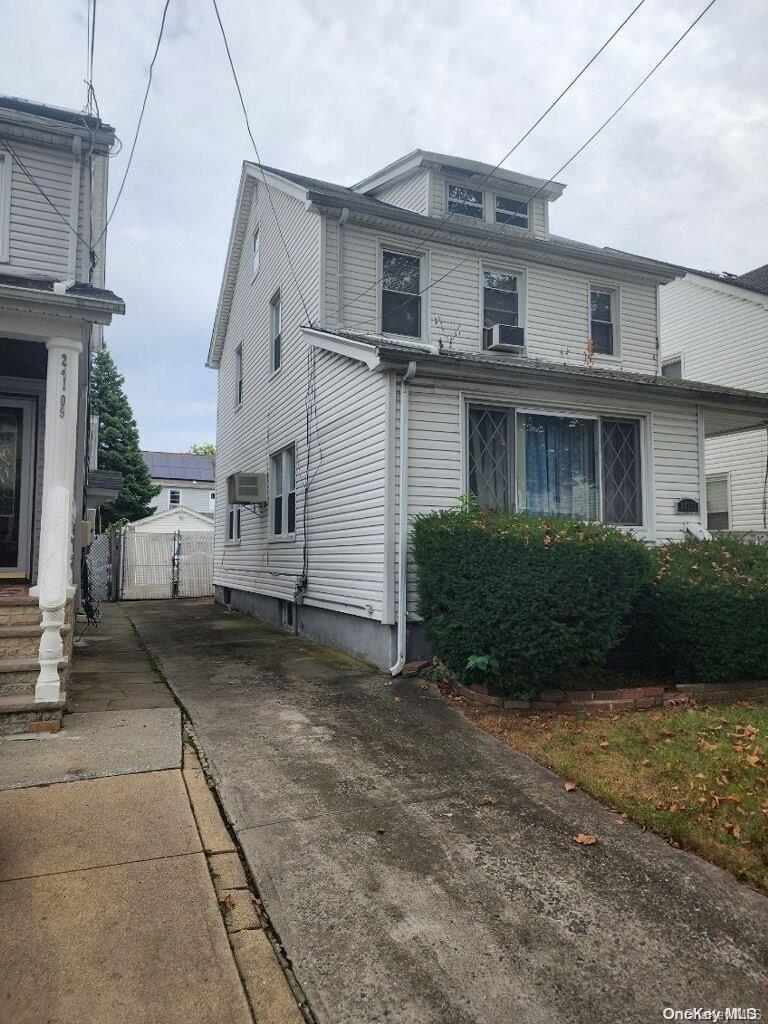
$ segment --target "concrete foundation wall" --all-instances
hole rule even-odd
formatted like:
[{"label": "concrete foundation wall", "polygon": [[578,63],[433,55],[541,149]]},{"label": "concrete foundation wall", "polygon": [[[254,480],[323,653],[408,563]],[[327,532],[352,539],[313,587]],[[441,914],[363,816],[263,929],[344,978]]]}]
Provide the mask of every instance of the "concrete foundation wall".
[{"label": "concrete foundation wall", "polygon": [[[360,658],[384,670],[388,669],[396,659],[397,640],[395,627],[344,613],[303,605],[295,609],[300,634]],[[260,594],[217,586],[215,588],[215,601],[278,626],[284,625],[283,610],[279,599]],[[431,653],[420,623],[411,623],[408,628],[407,639],[408,659],[428,658]]]}]

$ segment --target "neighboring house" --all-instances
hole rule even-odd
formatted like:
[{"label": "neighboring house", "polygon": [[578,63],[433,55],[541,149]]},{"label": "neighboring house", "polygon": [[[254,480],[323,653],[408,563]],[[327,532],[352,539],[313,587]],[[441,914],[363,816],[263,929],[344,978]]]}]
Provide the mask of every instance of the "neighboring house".
[{"label": "neighboring house", "polygon": [[613,523],[653,543],[701,533],[705,437],[761,426],[768,421],[768,396],[665,378],[659,374],[658,289],[683,272],[675,266],[610,249],[585,245],[550,233],[550,208],[565,186],[442,154],[415,151],[351,188],[244,163],[208,360],[218,371],[217,490],[214,580],[219,601],[305,632],[398,672],[405,656],[423,651],[413,568],[408,559],[408,527],[414,515],[453,505],[462,493],[473,492],[483,505],[567,514]]},{"label": "neighboring house", "polygon": [[141,452],[148,467],[153,484],[161,487],[159,494],[149,503],[158,513],[180,506],[202,513],[213,514],[215,501],[215,463],[211,457],[184,453],[145,451]]},{"label": "neighboring house", "polygon": [[73,609],[83,546],[95,506],[116,497],[121,478],[88,466],[90,418],[86,399],[90,355],[102,345],[102,328],[125,309],[123,300],[104,287],[108,158],[115,141],[114,129],[94,116],[9,97],[0,97],[0,730],[21,731],[34,719],[48,719],[47,728],[56,729],[62,710],[71,649]]},{"label": "neighboring house", "polygon": [[[742,275],[721,275],[693,271],[665,286],[661,293],[661,338],[662,372],[666,376],[691,378],[716,384],[768,392],[768,264]],[[768,528],[768,437],[764,428],[708,439],[706,443],[706,503],[708,529],[765,532]]]}]

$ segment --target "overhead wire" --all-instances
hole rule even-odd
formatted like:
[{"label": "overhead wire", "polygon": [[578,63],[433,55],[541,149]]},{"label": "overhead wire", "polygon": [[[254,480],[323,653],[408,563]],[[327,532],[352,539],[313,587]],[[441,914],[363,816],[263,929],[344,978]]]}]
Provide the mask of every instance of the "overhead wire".
[{"label": "overhead wire", "polygon": [[298,278],[272,195],[255,138],[251,128],[249,116],[231,52],[227,36],[220,13],[217,0],[212,0],[213,6],[221,33],[230,67],[244,117],[246,128],[256,156],[257,164],[263,180],[267,196],[281,242],[286,254],[288,265],[308,322],[311,323],[311,315],[301,287]]},{"label": "overhead wire", "polygon": [[[640,0],[619,25],[551,103],[526,130],[522,135],[489,172],[485,174],[479,183],[470,185],[473,190],[480,190],[508,159],[527,139],[593,64],[643,5],[646,0]],[[425,245],[438,234],[441,229],[457,215],[457,211],[448,210],[439,223],[428,236],[410,251],[402,255],[414,255],[422,252]],[[375,288],[383,281],[383,276],[351,299],[341,308],[340,315],[352,304]]]},{"label": "overhead wire", "polygon": [[[717,0],[710,1],[638,84],[592,134],[528,199],[529,204],[536,198],[593,142],[640,90],[662,65],[704,16],[715,4]],[[482,251],[507,225],[502,221],[480,243],[469,250],[467,255],[441,275],[430,282],[417,293],[411,294],[398,306],[388,312],[393,313],[413,301],[414,294],[420,297],[462,267],[477,253]],[[368,324],[377,322],[378,317],[369,317],[348,325],[348,330]]]}]

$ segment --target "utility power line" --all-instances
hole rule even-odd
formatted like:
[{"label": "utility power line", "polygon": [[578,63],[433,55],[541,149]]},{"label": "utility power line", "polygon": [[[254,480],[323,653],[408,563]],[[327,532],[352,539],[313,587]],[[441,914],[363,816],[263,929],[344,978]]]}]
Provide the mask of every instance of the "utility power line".
[{"label": "utility power line", "polygon": [[[103,229],[93,245],[95,249],[106,233],[122,195],[131,167],[138,140],[151,87],[154,67],[157,59],[163,37],[170,0],[165,0],[159,31],[153,55],[149,67],[146,88],[141,106],[134,136],[123,177],[115,199]],[[95,20],[95,8],[96,0],[93,0],[94,8],[94,22]]]},{"label": "utility power line", "polygon": [[[598,128],[554,173],[551,177],[529,197],[529,204],[568,167],[601,133],[640,90],[662,65],[704,16],[718,0],[711,0],[637,85],[602,124]],[[483,250],[494,237],[506,226],[501,222],[478,245],[474,247],[457,263],[418,292],[418,296],[422,296],[434,286],[444,280],[465,264],[477,253]],[[376,322],[376,318],[369,318],[350,324],[349,329]],[[408,299],[389,312],[395,312],[412,300],[413,296],[409,295]]]},{"label": "utility power line", "polygon": [[307,321],[311,324],[311,315],[300,285],[272,196],[255,139],[250,124],[249,117],[228,41],[219,10],[217,0],[212,0],[213,5],[225,47],[227,56],[243,113],[247,131],[256,156],[257,165],[261,173],[268,199],[282,244],[285,251],[291,274],[299,295]]},{"label": "utility power line", "polygon": [[[624,19],[568,84],[489,172],[482,179],[478,184],[471,187],[479,191],[502,166],[511,155],[518,149],[579,80],[643,5],[646,0],[640,0]],[[420,254],[431,239],[456,215],[454,211],[448,211],[430,235],[404,256]],[[378,286],[384,278],[382,277],[347,302],[340,311],[340,316],[356,301]]]}]

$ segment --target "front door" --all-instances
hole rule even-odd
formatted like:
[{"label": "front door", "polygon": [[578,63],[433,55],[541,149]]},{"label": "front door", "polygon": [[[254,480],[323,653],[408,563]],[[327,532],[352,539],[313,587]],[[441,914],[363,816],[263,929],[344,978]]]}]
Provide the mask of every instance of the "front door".
[{"label": "front door", "polygon": [[0,578],[29,578],[30,566],[30,547],[32,522],[33,441],[35,402],[29,399],[0,396]]}]

